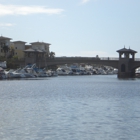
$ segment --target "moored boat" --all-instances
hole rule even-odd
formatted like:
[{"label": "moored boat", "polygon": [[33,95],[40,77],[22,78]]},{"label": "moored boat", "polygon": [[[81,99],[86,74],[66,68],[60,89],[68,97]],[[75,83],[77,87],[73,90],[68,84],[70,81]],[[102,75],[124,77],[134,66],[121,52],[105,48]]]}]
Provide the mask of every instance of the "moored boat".
[{"label": "moored boat", "polygon": [[0,79],[6,79],[6,75],[3,68],[1,66],[0,68]]}]

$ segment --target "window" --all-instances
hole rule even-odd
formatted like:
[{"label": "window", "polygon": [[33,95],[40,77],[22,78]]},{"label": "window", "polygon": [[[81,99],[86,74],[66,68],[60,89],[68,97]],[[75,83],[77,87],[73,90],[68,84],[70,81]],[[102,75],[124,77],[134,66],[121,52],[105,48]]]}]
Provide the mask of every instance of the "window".
[{"label": "window", "polygon": [[125,64],[122,64],[121,67],[121,72],[125,72]]}]

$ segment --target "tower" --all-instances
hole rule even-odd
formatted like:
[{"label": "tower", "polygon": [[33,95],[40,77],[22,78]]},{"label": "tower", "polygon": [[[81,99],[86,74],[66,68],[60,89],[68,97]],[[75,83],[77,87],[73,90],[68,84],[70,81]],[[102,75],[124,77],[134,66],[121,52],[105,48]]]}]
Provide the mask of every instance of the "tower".
[{"label": "tower", "polygon": [[117,51],[119,53],[119,57],[118,70],[118,78],[128,78],[133,77],[135,76],[135,72],[136,71],[132,70],[131,66],[135,59],[135,53],[137,53],[137,52],[129,48],[130,49],[126,49],[124,46],[124,48]]}]

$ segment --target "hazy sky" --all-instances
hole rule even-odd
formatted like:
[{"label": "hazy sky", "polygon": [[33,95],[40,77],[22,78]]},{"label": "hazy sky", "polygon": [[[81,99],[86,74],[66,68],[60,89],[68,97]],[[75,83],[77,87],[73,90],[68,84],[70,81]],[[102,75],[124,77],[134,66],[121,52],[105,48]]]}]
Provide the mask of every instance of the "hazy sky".
[{"label": "hazy sky", "polygon": [[0,34],[3,36],[9,37],[13,39],[12,41],[17,41],[19,40],[24,41],[28,44],[32,42],[41,41],[51,44],[50,51],[54,51],[56,54],[56,56],[85,56],[90,57],[98,55],[101,57],[118,57],[118,53],[115,51],[125,47],[130,48],[139,52],[135,56],[140,58],[140,0],[0,0]]}]

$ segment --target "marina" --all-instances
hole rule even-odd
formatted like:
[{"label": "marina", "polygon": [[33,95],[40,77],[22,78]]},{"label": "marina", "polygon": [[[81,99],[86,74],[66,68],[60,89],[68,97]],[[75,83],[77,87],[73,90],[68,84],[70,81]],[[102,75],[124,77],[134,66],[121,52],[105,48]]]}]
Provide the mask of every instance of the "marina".
[{"label": "marina", "polygon": [[62,0],[58,1],[48,0],[41,0],[37,1],[27,0],[0,0],[0,94],[0,140],[140,140],[140,46],[140,0],[83,0]]},{"label": "marina", "polygon": [[[0,45],[1,49],[0,54],[0,59],[4,61],[5,62],[0,63],[0,67],[1,65],[4,69],[5,67],[5,63],[7,59],[8,67],[9,68],[19,68],[17,71],[17,69],[13,71],[11,70],[7,72],[6,73],[6,78],[17,77],[44,77],[48,76],[48,72],[46,70],[52,71],[52,70],[47,68],[51,67],[55,67],[55,70],[54,69],[53,72],[49,73],[49,77],[50,76],[55,72],[55,74],[62,75],[86,75],[99,74],[103,75],[110,74],[114,74],[114,70],[116,69],[115,75],[116,73],[118,78],[134,78],[136,74],[135,75],[135,71],[139,66],[140,68],[140,60],[139,58],[135,58],[136,51],[129,48],[125,48],[125,47],[116,51],[119,55],[119,57],[118,58],[108,57],[99,57],[98,53],[96,56],[90,57],[80,57],[82,56],[68,57],[67,56],[57,57],[55,56],[55,52],[51,51],[50,50],[50,43],[42,42],[38,41],[36,42],[32,42],[28,45],[25,44],[28,42],[22,41],[12,41],[11,42],[12,38],[5,37],[1,35],[0,38]],[[76,67],[73,67],[72,64],[77,64],[80,66]],[[33,67],[28,65],[32,65],[36,64],[36,68],[31,68]],[[81,63],[82,64],[88,65],[86,67],[81,67]],[[88,69],[88,66],[93,66],[95,67],[91,68],[93,69]],[[71,65],[64,68],[60,67],[66,65]],[[2,72],[1,80],[4,77]],[[98,65],[96,67],[94,65]],[[28,68],[25,67],[27,66]],[[8,72],[8,77],[7,75]]]},{"label": "marina", "polygon": [[[89,65],[83,65],[74,64],[69,66],[68,67],[66,63],[66,65],[60,66],[55,70],[46,70],[45,68],[43,69],[37,67],[36,64],[29,64],[25,66],[26,67],[15,69],[15,70],[13,69],[7,70],[1,67],[0,68],[0,79],[5,79],[22,78],[27,78],[44,77],[52,77],[62,75],[110,75],[117,74],[118,70],[111,67],[103,66],[98,66],[94,67]],[[6,66],[5,67],[6,69]]]}]

